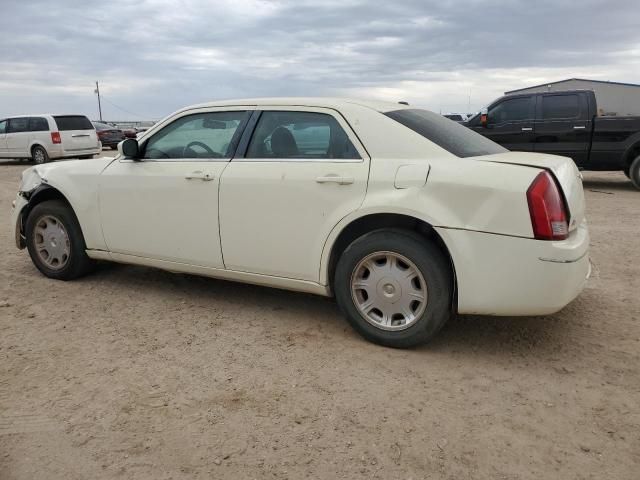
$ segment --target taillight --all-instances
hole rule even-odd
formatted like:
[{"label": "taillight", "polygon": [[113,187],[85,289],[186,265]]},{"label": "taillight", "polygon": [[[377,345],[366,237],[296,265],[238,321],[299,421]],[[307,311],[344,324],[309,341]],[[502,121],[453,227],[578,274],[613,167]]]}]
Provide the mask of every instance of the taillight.
[{"label": "taillight", "polygon": [[568,217],[566,207],[560,191],[554,179],[549,172],[543,170],[535,179],[527,191],[527,199],[535,238],[542,240],[562,240],[568,238]]},{"label": "taillight", "polygon": [[55,144],[61,144],[61,137],[59,132],[51,132],[51,139],[54,145]]}]

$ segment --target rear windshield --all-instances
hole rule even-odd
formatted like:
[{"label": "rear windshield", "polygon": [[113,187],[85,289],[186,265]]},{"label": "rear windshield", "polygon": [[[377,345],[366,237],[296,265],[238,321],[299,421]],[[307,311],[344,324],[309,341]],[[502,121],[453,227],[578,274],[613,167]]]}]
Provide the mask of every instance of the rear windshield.
[{"label": "rear windshield", "polygon": [[86,116],[54,116],[59,131],[82,130],[94,130],[93,124],[89,120]]},{"label": "rear windshield", "polygon": [[502,153],[507,152],[508,150],[466,127],[432,112],[420,109],[405,109],[384,113],[389,117],[431,141],[454,155],[464,158],[469,157]]},{"label": "rear windshield", "polygon": [[116,128],[114,127],[113,126],[98,122],[94,122],[93,125],[94,125],[96,130],[101,130],[99,131],[106,130],[111,130]]}]

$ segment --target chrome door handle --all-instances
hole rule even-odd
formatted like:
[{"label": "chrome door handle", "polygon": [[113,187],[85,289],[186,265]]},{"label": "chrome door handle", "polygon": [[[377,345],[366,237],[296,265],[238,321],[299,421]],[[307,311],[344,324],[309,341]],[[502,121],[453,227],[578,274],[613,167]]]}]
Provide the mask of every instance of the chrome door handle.
[{"label": "chrome door handle", "polygon": [[326,175],[328,176],[317,177],[316,182],[321,184],[326,183],[336,183],[340,185],[354,184],[354,177],[346,177],[334,175]]},{"label": "chrome door handle", "polygon": [[210,181],[214,180],[214,177],[208,173],[207,173],[200,171],[194,171],[189,174],[185,175],[185,179],[188,180],[199,179],[203,181]]},{"label": "chrome door handle", "polygon": [[577,129],[576,130],[580,129],[584,129],[587,127],[585,126],[573,126],[573,129]]},{"label": "chrome door handle", "polygon": [[521,131],[531,131],[534,129],[531,127],[523,127],[522,126]]}]

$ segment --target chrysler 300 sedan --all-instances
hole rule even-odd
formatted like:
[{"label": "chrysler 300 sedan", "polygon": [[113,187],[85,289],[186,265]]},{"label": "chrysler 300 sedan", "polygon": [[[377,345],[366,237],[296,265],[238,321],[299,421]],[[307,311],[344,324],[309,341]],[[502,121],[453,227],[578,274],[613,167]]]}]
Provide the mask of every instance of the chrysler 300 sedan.
[{"label": "chrysler 300 sedan", "polygon": [[319,294],[334,297],[349,323],[365,338],[386,346],[407,347],[428,341],[453,314],[538,315],[556,313],[580,293],[590,270],[581,176],[571,160],[558,156],[511,152],[468,129],[431,112],[401,104],[326,98],[278,98],[215,102],[185,108],[167,117],[140,137],[120,142],[118,157],[34,166],[24,172],[12,214],[17,248],[27,248],[34,265],[47,277],[69,281],[90,272],[96,260],[107,260]]}]

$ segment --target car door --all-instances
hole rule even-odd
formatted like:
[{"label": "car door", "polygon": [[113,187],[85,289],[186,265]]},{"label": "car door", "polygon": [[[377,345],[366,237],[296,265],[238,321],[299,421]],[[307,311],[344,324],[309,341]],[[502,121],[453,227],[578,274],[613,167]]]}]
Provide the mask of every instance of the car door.
[{"label": "car door", "polygon": [[29,130],[29,117],[16,117],[9,120],[6,138],[7,152],[10,157],[17,158],[21,158],[30,157],[29,146],[30,133]]},{"label": "car door", "polygon": [[587,96],[576,93],[551,93],[538,96],[538,101],[535,128],[535,152],[560,155],[572,158],[578,166],[584,166],[588,159],[588,153],[592,124],[588,110]]},{"label": "car door", "polygon": [[6,132],[8,124],[8,120],[0,120],[0,157],[6,157],[7,155],[7,151]]},{"label": "car door", "polygon": [[366,152],[340,113],[330,109],[306,107],[261,107],[254,114],[251,123],[257,122],[250,138],[246,131],[237,155],[223,173],[220,188],[220,218],[222,247],[226,269],[310,281],[319,281],[319,264],[325,240],[338,221],[360,206],[365,197],[369,168],[369,159]]},{"label": "car door", "polygon": [[508,149],[515,151],[533,151],[535,108],[535,96],[524,96],[512,98],[506,97],[488,108],[486,127],[479,126],[475,128],[478,132]]},{"label": "car door", "polygon": [[232,156],[250,113],[250,108],[244,107],[235,109],[203,109],[185,112],[171,119],[155,133],[141,143],[141,159],[137,161],[120,158],[111,163],[102,173],[99,183],[99,203],[104,239],[110,252],[213,268],[223,268],[218,221],[218,189],[220,177]]}]

